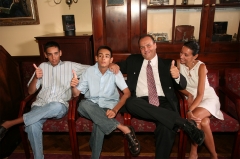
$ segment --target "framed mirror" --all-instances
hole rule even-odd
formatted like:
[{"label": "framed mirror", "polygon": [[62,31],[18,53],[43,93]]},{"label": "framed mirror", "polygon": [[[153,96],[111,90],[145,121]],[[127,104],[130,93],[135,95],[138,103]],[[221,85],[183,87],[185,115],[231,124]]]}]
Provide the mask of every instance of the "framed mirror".
[{"label": "framed mirror", "polygon": [[23,25],[33,25],[40,24],[39,15],[38,16],[37,0],[10,0],[6,1],[0,1],[0,26],[4,26]]}]

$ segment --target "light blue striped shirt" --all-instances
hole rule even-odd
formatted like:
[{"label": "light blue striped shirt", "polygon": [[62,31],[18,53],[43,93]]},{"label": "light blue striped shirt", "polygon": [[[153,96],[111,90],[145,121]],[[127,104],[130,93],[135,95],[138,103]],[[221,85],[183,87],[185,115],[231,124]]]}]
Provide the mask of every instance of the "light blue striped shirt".
[{"label": "light blue striped shirt", "polygon": [[[41,85],[42,87],[40,91],[37,96],[36,100],[32,105],[38,106],[42,106],[53,101],[63,103],[67,108],[68,106],[68,102],[72,96],[71,88],[70,83],[72,79],[73,75],[72,70],[75,70],[78,77],[89,67],[89,65],[85,65],[73,62],[67,61],[60,61],[59,64],[53,67],[50,62],[45,62],[41,63],[38,67],[42,69],[43,74],[42,78],[38,79],[36,86],[37,90]],[[35,71],[34,73],[28,84],[29,87],[29,85],[35,75]]]},{"label": "light blue striped shirt", "polygon": [[85,98],[92,101],[92,102],[97,103],[100,107],[105,108],[113,109],[115,106],[119,101],[119,94],[117,88],[117,87],[121,90],[123,90],[128,87],[121,72],[120,71],[116,74],[108,70],[103,74],[100,71],[98,67],[98,63],[97,62],[94,66],[90,66],[82,75],[80,79],[80,83],[78,84],[77,89],[80,90],[82,94],[85,94]]}]

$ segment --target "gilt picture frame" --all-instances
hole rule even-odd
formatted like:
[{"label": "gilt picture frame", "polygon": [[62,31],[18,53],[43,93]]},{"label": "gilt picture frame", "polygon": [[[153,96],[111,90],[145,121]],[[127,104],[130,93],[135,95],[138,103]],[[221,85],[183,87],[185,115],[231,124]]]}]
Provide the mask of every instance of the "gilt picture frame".
[{"label": "gilt picture frame", "polygon": [[37,0],[9,0],[9,3],[0,3],[0,26],[5,26],[24,25],[33,25],[40,24],[39,16],[38,13]]}]

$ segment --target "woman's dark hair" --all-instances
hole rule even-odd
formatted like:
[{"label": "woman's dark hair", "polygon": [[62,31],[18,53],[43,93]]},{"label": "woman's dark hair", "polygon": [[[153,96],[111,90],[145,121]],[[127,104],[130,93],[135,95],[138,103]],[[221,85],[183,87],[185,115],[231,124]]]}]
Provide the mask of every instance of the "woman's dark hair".
[{"label": "woman's dark hair", "polygon": [[60,46],[57,42],[53,41],[48,41],[50,42],[45,43],[44,48],[44,52],[46,52],[49,47],[56,47],[60,50],[61,50],[60,47]]},{"label": "woman's dark hair", "polygon": [[97,56],[99,52],[101,49],[107,49],[110,53],[110,57],[112,57],[112,49],[108,46],[102,45],[104,46],[100,46],[97,51]]},{"label": "woman's dark hair", "polygon": [[182,45],[185,46],[192,50],[192,52],[193,56],[194,56],[199,53],[200,47],[198,43],[194,41],[190,41],[186,42]]},{"label": "woman's dark hair", "polygon": [[138,46],[140,41],[140,40],[146,37],[150,37],[152,40],[154,44],[155,42],[155,41],[152,35],[148,34],[143,34],[145,35],[141,35],[138,41]]}]

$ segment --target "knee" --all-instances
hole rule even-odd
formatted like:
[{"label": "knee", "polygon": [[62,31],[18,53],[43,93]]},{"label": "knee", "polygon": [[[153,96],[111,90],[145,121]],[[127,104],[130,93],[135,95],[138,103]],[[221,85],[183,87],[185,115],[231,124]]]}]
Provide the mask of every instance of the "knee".
[{"label": "knee", "polygon": [[49,110],[62,110],[62,109],[64,105],[58,102],[50,102],[49,105]]},{"label": "knee", "polygon": [[35,123],[25,127],[25,131],[29,134],[30,133],[42,132],[42,124],[38,122]]},{"label": "knee", "polygon": [[210,119],[208,118],[203,118],[201,122],[201,127],[206,127],[210,125]]},{"label": "knee", "polygon": [[95,110],[90,106],[92,105],[89,105],[87,100],[82,100],[79,104],[79,105],[77,109],[80,114],[82,111],[86,112],[90,112]]}]

